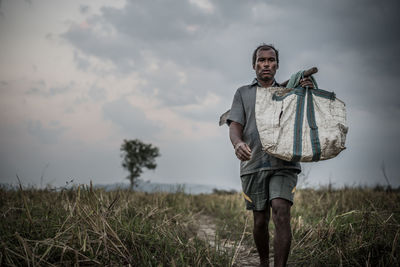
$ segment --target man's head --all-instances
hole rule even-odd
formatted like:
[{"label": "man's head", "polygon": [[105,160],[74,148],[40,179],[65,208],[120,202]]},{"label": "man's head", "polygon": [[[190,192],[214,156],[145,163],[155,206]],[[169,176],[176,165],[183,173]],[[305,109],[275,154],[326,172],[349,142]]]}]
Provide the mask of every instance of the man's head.
[{"label": "man's head", "polygon": [[270,84],[274,79],[276,71],[279,67],[279,54],[273,45],[269,45],[263,44],[256,48],[253,54],[253,69],[255,70],[257,78],[261,83],[265,83]]},{"label": "man's head", "polygon": [[257,52],[261,50],[271,50],[271,49],[275,51],[276,56],[276,60],[279,66],[279,51],[271,44],[266,44],[264,43],[260,45],[254,50],[252,57],[252,65],[254,70],[255,66],[255,65],[257,57]]}]

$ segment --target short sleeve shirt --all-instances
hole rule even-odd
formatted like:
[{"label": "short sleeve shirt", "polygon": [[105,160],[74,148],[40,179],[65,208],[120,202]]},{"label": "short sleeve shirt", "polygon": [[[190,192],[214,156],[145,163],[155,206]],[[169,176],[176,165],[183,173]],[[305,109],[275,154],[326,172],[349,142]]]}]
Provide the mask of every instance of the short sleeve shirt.
[{"label": "short sleeve shirt", "polygon": [[[235,93],[230,112],[227,119],[228,126],[233,121],[243,125],[243,141],[248,144],[252,151],[251,159],[247,161],[241,161],[240,166],[240,176],[249,174],[263,170],[293,169],[300,173],[301,169],[299,162],[290,162],[282,160],[268,154],[262,150],[262,146],[256,125],[255,112],[255,103],[257,86],[260,86],[255,78],[251,84],[240,87]],[[280,86],[275,81],[273,86]]]}]

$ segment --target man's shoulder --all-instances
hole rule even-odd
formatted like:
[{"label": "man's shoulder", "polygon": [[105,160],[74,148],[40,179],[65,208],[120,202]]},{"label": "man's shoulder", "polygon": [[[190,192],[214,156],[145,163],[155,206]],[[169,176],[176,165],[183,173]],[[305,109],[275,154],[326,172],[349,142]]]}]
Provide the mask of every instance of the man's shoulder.
[{"label": "man's shoulder", "polygon": [[255,85],[257,84],[251,83],[249,84],[240,86],[237,90],[237,91],[244,92],[242,91],[247,91],[252,88],[257,86]]},{"label": "man's shoulder", "polygon": [[246,84],[248,85],[243,85],[238,88],[238,90],[248,89],[254,86],[255,85],[250,84]]}]

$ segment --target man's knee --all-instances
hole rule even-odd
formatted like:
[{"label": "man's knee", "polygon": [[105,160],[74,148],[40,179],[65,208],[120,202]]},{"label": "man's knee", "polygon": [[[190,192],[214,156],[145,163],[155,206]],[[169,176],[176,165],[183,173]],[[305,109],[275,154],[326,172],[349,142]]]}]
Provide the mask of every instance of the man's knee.
[{"label": "man's knee", "polygon": [[266,229],[268,225],[269,219],[269,212],[267,211],[253,211],[254,219],[254,228],[259,229]]},{"label": "man's knee", "polygon": [[272,217],[275,224],[289,223],[290,221],[290,213],[291,203],[287,200],[281,198],[271,199],[272,215]]}]

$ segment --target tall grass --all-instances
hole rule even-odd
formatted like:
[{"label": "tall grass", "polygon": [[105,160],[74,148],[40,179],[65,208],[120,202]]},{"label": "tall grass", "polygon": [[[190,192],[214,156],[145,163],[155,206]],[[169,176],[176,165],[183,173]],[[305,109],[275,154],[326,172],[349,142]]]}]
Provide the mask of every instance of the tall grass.
[{"label": "tall grass", "polygon": [[0,250],[0,265],[18,266],[87,265],[120,265],[143,266],[228,266],[231,257],[226,252],[217,250],[196,237],[195,210],[193,210],[193,197],[181,193],[169,194],[163,193],[151,194],[123,191],[106,192],[83,186],[55,193],[49,190],[28,190],[10,191],[0,190],[2,220],[0,224],[1,245]]},{"label": "tall grass", "polygon": [[[252,213],[245,210],[244,202],[240,194],[187,195],[182,192],[170,193],[154,193],[150,194],[120,190],[108,192],[93,189],[89,186],[81,186],[60,191],[28,189],[14,191],[0,190],[0,266],[107,265],[155,266],[240,266],[243,254],[239,248],[249,251],[255,251],[252,236]],[[293,266],[400,266],[400,192],[375,191],[368,189],[356,188],[339,190],[317,190],[305,189],[296,191],[295,202],[292,208],[292,226],[293,240],[289,263]],[[199,239],[197,233],[201,216],[207,216],[216,226],[216,237],[210,242]],[[274,227],[270,222],[270,235],[274,236]]]},{"label": "tall grass", "polygon": [[[364,188],[348,188],[337,190],[327,188],[318,190],[306,189],[296,191],[294,203],[291,210],[292,219],[291,223],[293,236],[289,265],[294,266],[400,266],[400,190],[389,191]],[[234,196],[214,196],[210,198],[209,212],[218,218],[220,234],[223,236],[237,239],[240,235],[245,221],[249,220],[248,226],[246,230],[245,244],[250,248],[254,248],[251,232],[253,220],[251,212],[245,212],[242,197],[238,194]],[[274,236],[274,226],[271,221],[269,225],[271,240]],[[273,252],[272,241],[269,248]]]},{"label": "tall grass", "polygon": [[296,265],[315,266],[400,266],[400,244],[399,240],[400,228],[400,192],[374,191],[370,189],[355,188],[357,189],[331,190],[302,190],[297,193],[295,205],[293,211],[292,229],[294,237],[293,249],[291,259]]}]

